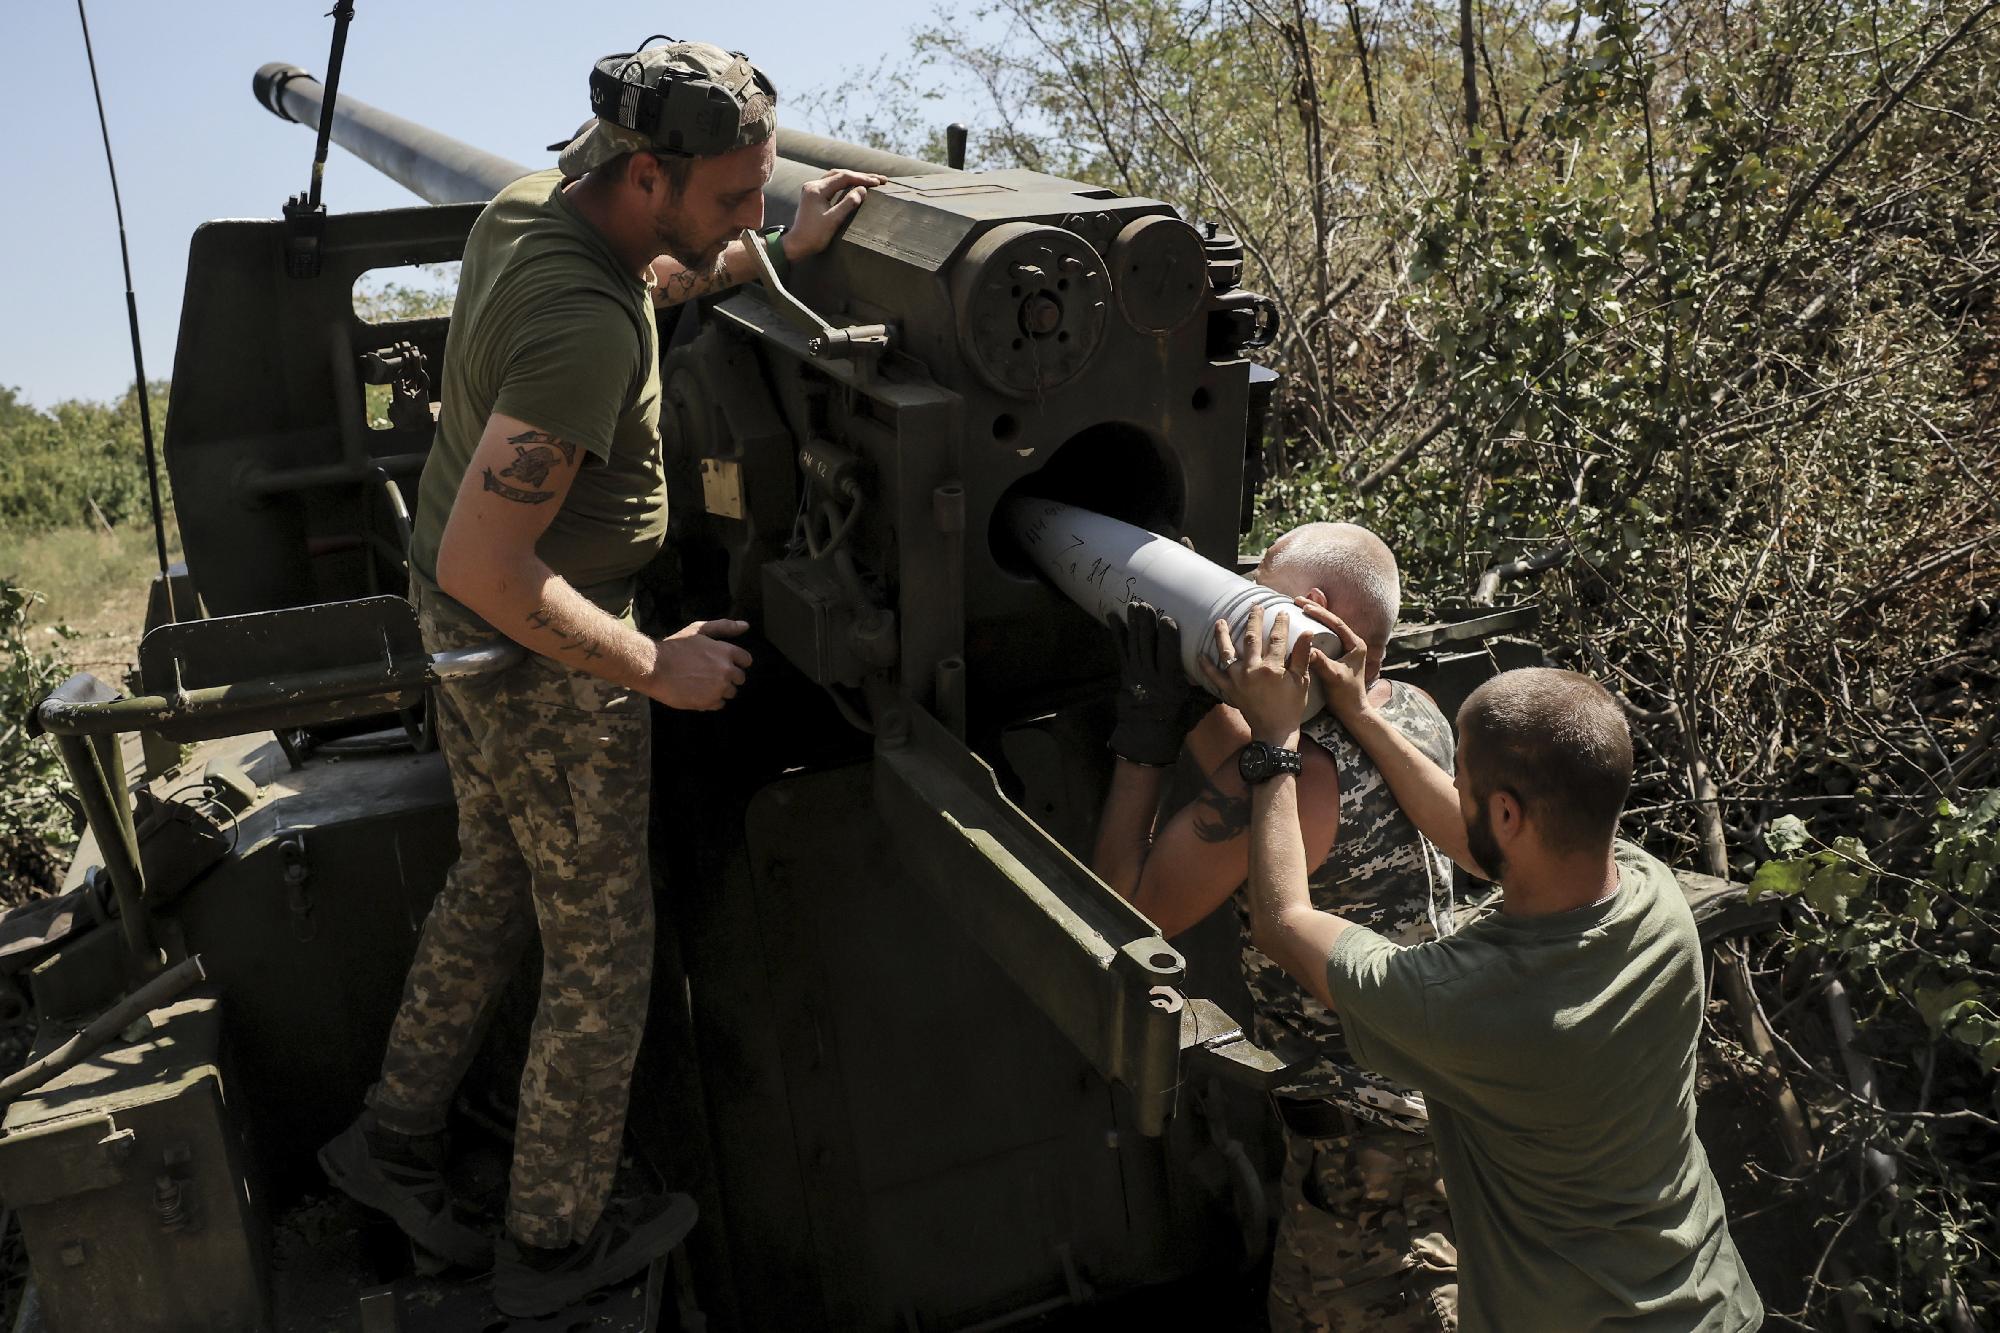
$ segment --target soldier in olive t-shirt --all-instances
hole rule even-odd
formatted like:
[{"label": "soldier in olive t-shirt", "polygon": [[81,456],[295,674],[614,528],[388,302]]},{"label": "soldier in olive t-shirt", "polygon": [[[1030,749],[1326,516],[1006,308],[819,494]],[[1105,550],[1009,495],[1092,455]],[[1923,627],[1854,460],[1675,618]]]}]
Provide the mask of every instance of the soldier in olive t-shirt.
[{"label": "soldier in olive t-shirt", "polygon": [[1425,1092],[1460,1249],[1462,1327],[1470,1330],[1740,1330],[1758,1327],[1762,1311],[1727,1230],[1722,1199],[1695,1132],[1694,1060],[1703,1007],[1703,975],[1695,922],[1671,873],[1648,853],[1623,842],[1616,848],[1619,888],[1604,902],[1542,917],[1490,916],[1445,939],[1405,948],[1359,926],[1339,935],[1327,964],[1328,984],[1354,1056],[1366,1066]]},{"label": "soldier in olive t-shirt", "polygon": [[[661,637],[637,629],[630,613],[634,578],[660,547],[666,524],[655,307],[720,292],[764,266],[821,252],[880,176],[836,169],[802,185],[790,231],[758,237],[775,158],[775,88],[745,56],[700,42],[649,43],[596,61],[590,75],[593,115],[561,151],[557,170],[533,173],[501,189],[471,228],[447,342],[439,425],[420,485],[412,536],[412,593],[426,650],[443,654],[509,636],[530,651],[521,663],[495,675],[440,680],[434,693],[436,732],[456,796],[459,854],[427,914],[377,1081],[360,1116],[319,1153],[331,1184],[389,1218],[427,1252],[464,1268],[493,1267],[493,1303],[508,1317],[540,1319],[640,1272],[681,1244],[698,1212],[687,1194],[615,1194],[631,1077],[645,1027],[654,958],[655,883],[649,862],[652,707],[718,710],[748,682],[743,620],[701,620]],[[540,989],[523,1065],[503,1232],[496,1240],[457,1210],[445,1172],[447,1116],[498,997],[532,938],[541,942]]]},{"label": "soldier in olive t-shirt", "polygon": [[[499,192],[468,239],[446,348],[442,406],[435,441],[423,473],[412,527],[411,564],[426,593],[435,595],[438,546],[462,479],[491,413],[514,417],[579,447],[589,456],[536,548],[545,563],[598,606],[617,615],[630,603],[633,577],[657,551],[666,531],[667,501],[659,432],[660,389],[654,304],[649,285],[620,263],[603,236],[579,216],[555,169],[524,176]],[[481,479],[488,490],[533,493],[540,480],[535,448],[517,448],[516,462]]]},{"label": "soldier in olive t-shirt", "polygon": [[[1695,1132],[1694,1071],[1704,1003],[1702,955],[1692,915],[1666,867],[1615,835],[1632,774],[1632,743],[1621,705],[1598,683],[1575,672],[1535,667],[1503,672],[1479,686],[1458,710],[1458,771],[1448,775],[1368,702],[1365,642],[1327,609],[1305,602],[1276,616],[1267,642],[1261,611],[1253,609],[1240,647],[1218,621],[1214,663],[1201,659],[1206,676],[1252,727],[1243,772],[1251,791],[1252,934],[1263,951],[1340,1016],[1350,1052],[1362,1064],[1424,1092],[1458,1241],[1459,1313],[1463,1332],[1743,1333],[1761,1324],[1762,1307],[1727,1229],[1722,1198]],[[1456,862],[1503,885],[1500,911],[1446,938],[1403,948],[1362,925],[1312,906],[1298,807],[1300,720],[1316,675],[1329,708],[1376,765],[1416,828]],[[1343,650],[1336,662],[1304,635],[1289,649],[1288,622],[1297,614],[1336,632]]]}]

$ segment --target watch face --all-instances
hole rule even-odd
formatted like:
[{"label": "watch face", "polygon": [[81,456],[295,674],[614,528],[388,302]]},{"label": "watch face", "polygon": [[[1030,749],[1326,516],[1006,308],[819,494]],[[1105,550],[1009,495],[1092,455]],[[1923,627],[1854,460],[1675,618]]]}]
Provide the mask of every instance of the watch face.
[{"label": "watch face", "polygon": [[1270,776],[1272,763],[1267,745],[1262,742],[1250,742],[1239,756],[1239,772],[1246,782],[1255,783],[1260,782]]},{"label": "watch face", "polygon": [[1260,741],[1251,741],[1239,754],[1239,774],[1247,784],[1255,785],[1281,773],[1299,773],[1301,769],[1298,753]]}]

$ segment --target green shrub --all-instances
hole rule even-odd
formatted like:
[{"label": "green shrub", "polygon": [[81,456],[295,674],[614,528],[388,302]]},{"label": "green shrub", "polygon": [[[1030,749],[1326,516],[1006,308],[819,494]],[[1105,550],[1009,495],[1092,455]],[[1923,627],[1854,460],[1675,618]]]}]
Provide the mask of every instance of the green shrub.
[{"label": "green shrub", "polygon": [[[29,734],[29,713],[69,675],[58,655],[42,652],[29,642],[28,612],[38,596],[0,579],[0,771],[8,775],[0,790],[0,905],[10,905],[53,889],[59,884],[73,832],[67,799],[72,788],[55,750],[47,739]],[[66,641],[70,632],[58,627],[57,640]]]},{"label": "green shrub", "polygon": [[1822,1160],[1859,1162],[1864,1168],[1845,1177],[1828,1172],[1830,1223],[1865,1217],[1884,1258],[1855,1279],[1849,1293],[1885,1328],[1926,1329],[1950,1326],[1952,1306],[1989,1310],[2000,1295],[2000,1268],[1992,1249],[2000,1190],[1992,1168],[2000,1037],[2000,789],[1937,801],[1928,855],[1902,874],[1879,863],[1893,859],[1847,835],[1822,842],[1794,815],[1773,821],[1766,842],[1778,856],[1758,869],[1750,893],[1785,895],[1796,903],[1794,927],[1783,945],[1794,972],[1818,987],[1837,977],[1854,1001],[1859,1035],[1851,1048],[1871,1063],[1878,1075],[1876,1105],[1853,1094],[1844,1059],[1825,1058],[1801,1068],[1824,1093],[1815,1098]]},{"label": "green shrub", "polygon": [[[17,532],[84,524],[117,526],[147,519],[148,489],[143,439],[136,395],[130,390],[114,404],[67,399],[44,411],[20,401],[17,390],[0,386],[0,525]],[[148,387],[156,440],[163,438],[167,400],[167,384],[157,381]],[[162,478],[163,503],[171,503]]]}]

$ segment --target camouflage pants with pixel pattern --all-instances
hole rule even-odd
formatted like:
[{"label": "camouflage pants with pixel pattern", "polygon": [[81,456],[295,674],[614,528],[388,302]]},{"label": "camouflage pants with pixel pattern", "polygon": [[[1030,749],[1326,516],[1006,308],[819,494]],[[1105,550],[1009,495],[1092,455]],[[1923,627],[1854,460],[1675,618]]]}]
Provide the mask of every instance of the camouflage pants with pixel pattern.
[{"label": "camouflage pants with pixel pattern", "polygon": [[1357,1329],[1391,1333],[1452,1333],[1457,1327],[1456,1248],[1430,1139],[1394,1130],[1360,1124],[1355,1133],[1313,1140],[1286,1130],[1287,1150],[1268,1308],[1273,1333],[1348,1333]]},{"label": "camouflage pants with pixel pattern", "polygon": [[[516,1240],[550,1248],[586,1237],[604,1208],[619,1159],[630,1079],[645,1020],[653,954],[654,909],[647,863],[650,717],[645,697],[534,655],[497,676],[444,684],[436,690],[436,726],[457,801],[459,855],[424,925],[371,1105],[384,1126],[413,1134],[441,1130],[447,1109],[483,1035],[482,1020],[538,928],[545,962],[522,1080],[506,1224]],[[415,590],[426,649],[435,652],[492,641],[492,629],[437,597]]]}]

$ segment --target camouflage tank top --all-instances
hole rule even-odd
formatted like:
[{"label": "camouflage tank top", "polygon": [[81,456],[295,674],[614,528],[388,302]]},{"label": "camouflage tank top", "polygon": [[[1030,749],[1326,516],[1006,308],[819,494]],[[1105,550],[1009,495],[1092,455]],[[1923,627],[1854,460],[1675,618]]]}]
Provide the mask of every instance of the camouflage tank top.
[{"label": "camouflage tank top", "polygon": [[[1365,926],[1400,944],[1415,944],[1452,932],[1452,864],[1408,821],[1376,766],[1332,715],[1324,713],[1306,723],[1301,733],[1332,757],[1338,776],[1339,819],[1333,848],[1307,881],[1314,906]],[[1247,903],[1238,895],[1238,908],[1244,927],[1243,967],[1254,1005],[1257,1041],[1291,1065],[1276,1096],[1330,1099],[1360,1119],[1420,1131],[1428,1127],[1421,1096],[1358,1068],[1349,1053],[1337,1018],[1248,942]],[[1449,774],[1454,769],[1455,743],[1449,724],[1432,699],[1415,687],[1392,680],[1390,700],[1380,708],[1384,717]]]}]

